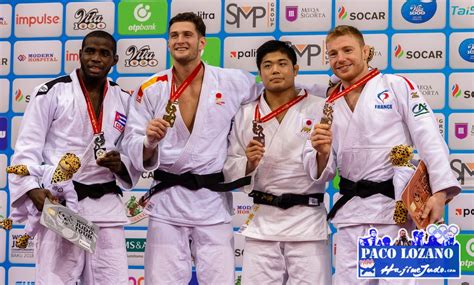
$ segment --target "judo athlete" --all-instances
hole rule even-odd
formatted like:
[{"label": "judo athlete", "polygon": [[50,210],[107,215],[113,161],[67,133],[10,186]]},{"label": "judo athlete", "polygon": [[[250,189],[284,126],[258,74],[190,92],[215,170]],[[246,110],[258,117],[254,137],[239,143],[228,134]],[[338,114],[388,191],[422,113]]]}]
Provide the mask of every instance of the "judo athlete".
[{"label": "judo athlete", "polygon": [[[389,156],[393,146],[402,144],[413,145],[427,165],[433,195],[428,200],[423,215],[433,223],[441,221],[446,201],[459,193],[461,189],[449,166],[448,157],[448,149],[440,133],[432,111],[415,84],[409,79],[396,75],[382,74],[368,67],[369,48],[364,42],[363,36],[356,28],[349,26],[338,26],[326,36],[326,44],[331,68],[335,75],[341,79],[341,85],[336,86],[334,95],[344,90],[349,93],[334,102],[332,124],[317,124],[311,138],[311,145],[307,144],[304,155],[305,167],[313,178],[326,181],[332,179],[338,169],[341,177],[340,188],[341,197],[335,204],[328,215],[338,230],[335,239],[337,250],[335,258],[335,285],[360,284],[416,284],[416,280],[357,280],[357,240],[359,236],[364,236],[370,227],[378,228],[379,236],[387,235],[395,239],[400,228],[393,219],[395,205],[393,179],[394,172]],[[319,148],[321,144],[326,144],[332,132],[332,153],[327,160],[327,166],[323,172],[319,170],[325,164],[317,164],[315,157],[317,152],[311,147]],[[412,224],[404,226],[409,230],[414,229]]]},{"label": "judo athlete", "polygon": [[[128,269],[123,225],[128,221],[120,198],[121,190],[118,185],[123,188],[130,189],[141,174],[132,168],[129,159],[119,153],[116,144],[124,131],[130,95],[120,89],[117,84],[108,80],[106,75],[117,62],[116,41],[110,34],[102,31],[94,31],[85,36],[79,53],[81,67],[70,74],[48,82],[36,89],[25,111],[11,164],[37,165],[41,164],[56,165],[65,152],[75,153],[81,159],[81,167],[74,177],[74,185],[79,201],[79,215],[100,226],[95,253],[91,254],[43,227],[39,231],[35,239],[36,277],[36,284],[44,285],[57,284],[74,284],[80,278],[83,284],[128,284]],[[45,198],[54,199],[50,191],[43,189],[34,176],[21,176],[13,174],[9,176],[12,209],[19,208],[30,199],[41,212]]]},{"label": "judo athlete", "polygon": [[238,188],[239,184],[223,184],[224,179],[222,170],[227,154],[227,138],[231,125],[231,121],[242,104],[255,100],[257,94],[254,75],[239,70],[219,68],[202,63],[200,55],[206,43],[205,26],[201,18],[193,13],[181,13],[170,19],[168,45],[174,64],[172,68],[155,74],[143,83],[135,93],[132,100],[128,122],[123,143],[136,168],[142,171],[154,171],[154,194],[147,202],[145,211],[150,214],[145,255],[145,283],[150,284],[188,284],[191,278],[193,258],[196,268],[199,284],[234,284],[234,272],[233,230],[231,225],[232,193],[227,191]]},{"label": "judo athlete", "polygon": [[[243,188],[253,198],[255,213],[242,232],[245,237],[245,253],[243,259],[242,284],[331,284],[330,273],[331,272],[328,240],[328,227],[324,203],[325,181],[315,181],[304,171],[302,153],[314,124],[320,121],[324,102],[323,98],[309,95],[306,89],[297,89],[294,82],[298,72],[296,53],[287,42],[272,40],[265,43],[257,49],[257,64],[261,78],[265,88],[260,94],[259,99],[242,107],[236,115],[230,137],[228,156],[224,169],[225,178],[235,179],[247,175],[253,176],[252,184]],[[328,153],[330,153],[330,140],[325,146]]]}]

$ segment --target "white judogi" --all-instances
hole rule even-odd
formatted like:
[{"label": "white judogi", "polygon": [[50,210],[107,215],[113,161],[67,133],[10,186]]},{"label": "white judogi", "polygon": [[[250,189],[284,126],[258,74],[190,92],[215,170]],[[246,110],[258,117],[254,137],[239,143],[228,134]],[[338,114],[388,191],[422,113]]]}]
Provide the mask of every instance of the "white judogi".
[{"label": "white judogi", "polygon": [[[75,70],[71,74],[46,83],[37,89],[25,112],[12,159],[12,164],[37,165],[43,163],[55,166],[66,152],[73,152],[81,158],[81,168],[73,179],[84,184],[106,183],[115,180],[121,188],[130,189],[132,185],[122,180],[108,169],[97,165],[93,153],[93,132],[88,113],[85,99]],[[98,199],[86,198],[79,202],[79,214],[100,226],[99,240],[104,234],[108,240],[97,242],[98,249],[95,254],[91,255],[55,234],[44,229],[38,233],[36,244],[36,284],[69,284],[80,277],[82,272],[85,284],[105,284],[109,283],[120,284],[128,284],[127,273],[127,263],[123,227],[127,220],[120,197],[114,194],[107,194]],[[107,82],[108,89],[103,102],[102,130],[105,136],[105,148],[109,151],[118,148],[115,146],[123,131],[123,118],[126,114],[130,97],[114,83]],[[29,198],[25,195],[28,190],[40,187],[37,179],[32,176],[9,175],[12,208],[20,207]],[[137,181],[140,173],[134,170],[127,156],[120,156],[131,176],[133,182]],[[100,268],[88,268],[97,264],[84,261],[89,259],[100,260]],[[118,122],[118,115],[122,115],[122,121]],[[94,275],[86,275],[90,271],[94,271]]]},{"label": "white judogi", "polygon": [[[430,178],[430,183],[433,193],[449,187],[448,198],[460,193],[460,185],[452,173],[448,161],[448,149],[440,133],[433,113],[414,83],[400,76],[379,74],[368,82],[361,93],[353,113],[343,98],[337,100],[334,105],[334,118],[332,127],[333,139],[333,152],[326,168],[321,175],[320,180],[329,180],[333,178],[337,168],[341,176],[355,182],[363,179],[378,182],[386,181],[393,177],[394,171],[389,159],[389,154],[392,147],[401,144],[414,145],[427,166]],[[341,252],[355,261],[357,257],[357,240],[349,238],[361,233],[357,225],[368,228],[369,225],[376,226],[380,234],[387,234],[395,238],[399,227],[388,226],[394,224],[393,214],[396,201],[380,194],[376,194],[367,198],[354,197],[339,210],[332,221],[338,229],[336,264],[336,284],[362,284],[356,277],[356,262],[343,261],[339,257]],[[312,177],[316,176],[315,152],[308,143],[304,151],[305,167]]]},{"label": "white judogi", "polygon": [[[330,284],[330,267],[329,248],[327,243],[328,233],[328,225],[326,221],[326,210],[323,202],[320,206],[312,207],[300,205],[285,209],[267,205],[260,205],[248,226],[242,233],[246,238],[242,277],[243,284],[283,284],[283,276],[288,274],[287,284]],[[252,184],[243,188],[248,193],[253,189],[279,196],[286,193],[301,194],[325,193],[325,181],[316,182],[304,171],[302,153],[314,125],[320,121],[324,99],[310,95],[288,109],[280,124],[276,117],[262,124],[265,136],[265,154],[255,171],[251,173],[253,177]],[[242,107],[236,116],[230,138],[230,145],[224,171],[227,180],[234,180],[245,175],[247,160],[245,152],[247,145],[253,137],[252,124],[257,103],[262,117],[272,112],[263,95],[259,100]],[[303,96],[307,92],[302,89],[297,96]]]},{"label": "white judogi", "polygon": [[[141,91],[135,92],[132,100],[127,127],[123,143],[135,167],[142,171],[152,171],[157,169],[176,174],[180,174],[190,171],[195,174],[208,174],[221,172],[227,155],[227,137],[234,116],[242,104],[254,100],[257,94],[254,76],[239,70],[226,69],[205,65],[202,87],[192,133],[187,129],[178,107],[174,127],[168,129],[165,137],[159,144],[151,165],[143,165],[143,146],[146,126],[152,118],[161,118],[165,113],[165,107],[170,97],[170,93],[172,74],[171,69],[156,74],[142,84]],[[170,275],[169,273],[186,270],[191,273],[191,255],[186,253],[180,241],[192,239],[191,251],[196,252],[195,261],[200,284],[234,284],[234,260],[231,222],[232,196],[231,192],[223,193],[213,192],[207,189],[192,191],[180,186],[176,186],[164,190],[154,195],[149,201],[145,210],[150,214],[149,233],[147,240],[146,254],[145,279],[147,284],[188,284],[187,273]],[[219,260],[213,259],[214,254],[200,249],[204,243],[211,247],[219,248],[221,253]],[[168,242],[161,239],[151,237],[151,232],[166,232]],[[197,234],[198,230],[204,233],[209,226],[219,226],[220,230],[211,230],[206,234]],[[161,261],[164,255],[167,262],[159,262],[158,255]]]}]

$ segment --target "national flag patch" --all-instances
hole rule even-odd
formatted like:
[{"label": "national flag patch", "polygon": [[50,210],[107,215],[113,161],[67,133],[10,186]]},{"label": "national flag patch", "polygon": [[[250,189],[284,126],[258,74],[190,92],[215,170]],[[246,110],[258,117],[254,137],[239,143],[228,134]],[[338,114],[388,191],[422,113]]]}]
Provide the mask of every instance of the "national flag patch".
[{"label": "national flag patch", "polygon": [[123,132],[124,128],[126,124],[127,118],[126,116],[118,112],[116,112],[114,122],[114,129],[115,127],[118,131]]}]

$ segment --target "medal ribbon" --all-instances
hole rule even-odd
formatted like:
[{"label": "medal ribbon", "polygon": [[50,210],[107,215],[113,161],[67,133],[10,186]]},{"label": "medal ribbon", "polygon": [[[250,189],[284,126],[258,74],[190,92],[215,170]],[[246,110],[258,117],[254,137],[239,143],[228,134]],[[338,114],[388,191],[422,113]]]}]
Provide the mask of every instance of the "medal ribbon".
[{"label": "medal ribbon", "polygon": [[90,120],[93,130],[94,134],[98,134],[101,133],[102,126],[103,108],[103,103],[105,100],[106,94],[108,89],[108,85],[106,81],[106,83],[103,92],[103,98],[99,113],[99,119],[97,119],[91,102],[89,93],[85,87],[83,82],[79,74],[79,70],[77,70],[77,75],[80,85],[80,86],[85,98],[88,112]]},{"label": "medal ribbon", "polygon": [[349,87],[338,93],[339,88],[336,87],[329,97],[328,97],[326,101],[327,103],[331,103],[335,101],[337,99],[346,95],[353,90],[363,85],[369,81],[371,79],[380,73],[381,72],[377,69],[372,69],[370,72],[354,84]]},{"label": "medal ribbon", "polygon": [[171,90],[170,101],[173,102],[177,101],[184,91],[191,83],[195,78],[203,66],[203,65],[202,61],[198,65],[187,78],[183,81],[181,85],[176,89],[175,77],[173,68],[173,77],[171,86]]},{"label": "medal ribbon", "polygon": [[254,120],[259,123],[263,123],[268,121],[277,116],[288,109],[302,100],[309,95],[307,93],[305,89],[305,94],[303,95],[298,96],[294,98],[290,101],[282,105],[273,111],[262,118],[259,109],[259,105],[258,102],[255,108]]}]

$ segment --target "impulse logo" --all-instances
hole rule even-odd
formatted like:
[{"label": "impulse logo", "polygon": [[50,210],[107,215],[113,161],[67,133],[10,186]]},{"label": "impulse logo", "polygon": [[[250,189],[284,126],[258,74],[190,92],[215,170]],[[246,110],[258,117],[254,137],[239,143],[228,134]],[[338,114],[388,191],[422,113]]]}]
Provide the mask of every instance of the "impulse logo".
[{"label": "impulse logo", "polygon": [[41,16],[21,16],[18,14],[16,14],[16,25],[28,25],[29,28],[33,25],[42,25],[59,24],[60,22],[60,17],[58,16],[50,16],[45,13]]},{"label": "impulse logo", "polygon": [[342,7],[339,7],[338,12],[338,18],[341,20],[345,20],[347,16],[347,12],[344,6],[340,6]]},{"label": "impulse logo", "polygon": [[404,52],[400,44],[398,44],[395,48],[395,57],[400,58],[404,55]]},{"label": "impulse logo", "polygon": [[456,83],[452,86],[451,91],[451,95],[456,98],[460,96],[462,92],[458,84]]}]

